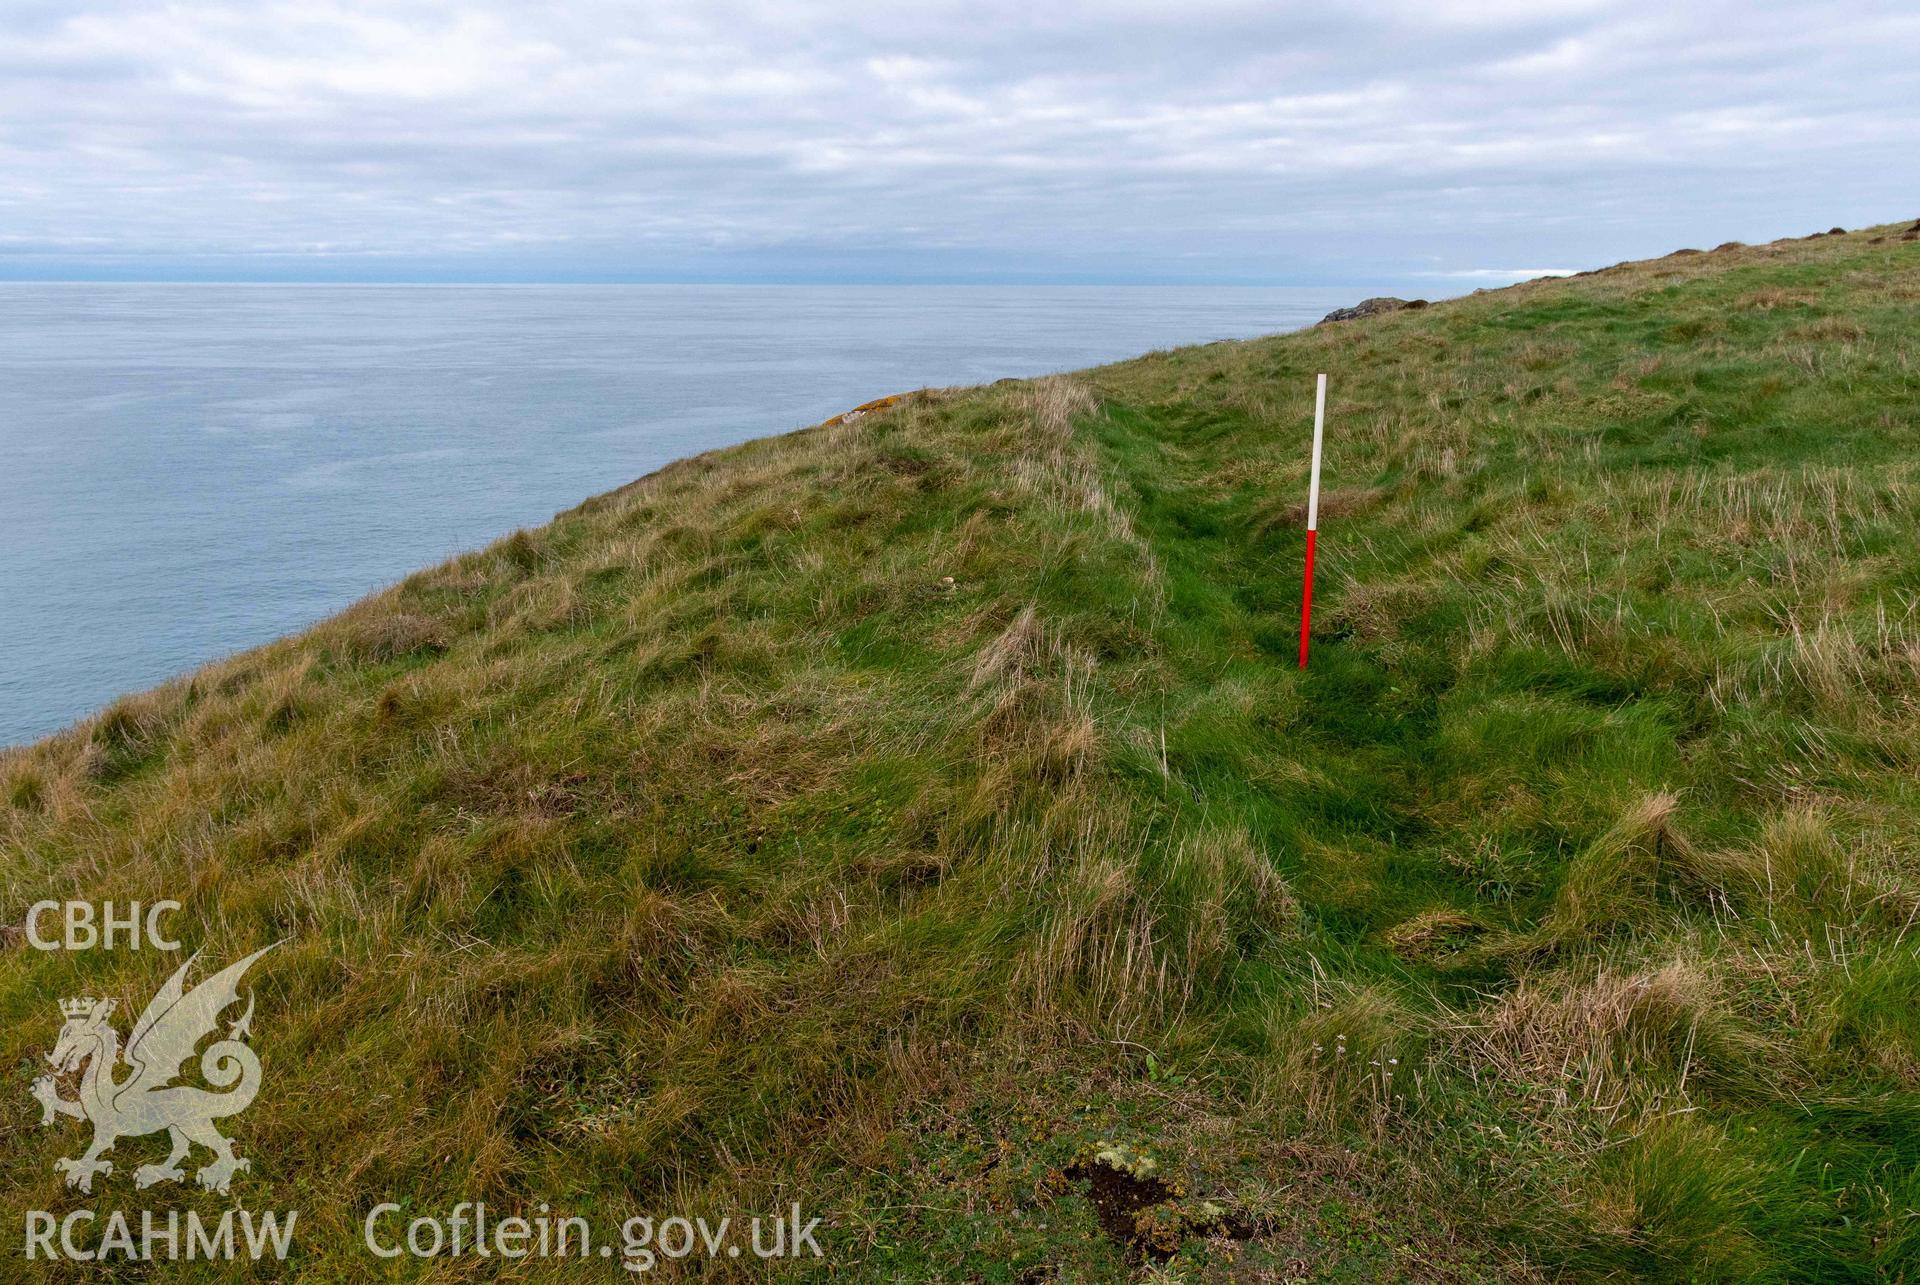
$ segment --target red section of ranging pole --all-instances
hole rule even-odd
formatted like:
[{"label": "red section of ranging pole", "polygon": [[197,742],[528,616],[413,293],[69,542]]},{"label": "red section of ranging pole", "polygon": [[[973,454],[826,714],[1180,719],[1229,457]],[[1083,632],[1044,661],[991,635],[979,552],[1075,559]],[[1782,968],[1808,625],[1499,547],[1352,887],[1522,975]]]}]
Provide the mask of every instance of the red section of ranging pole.
[{"label": "red section of ranging pole", "polygon": [[1316,531],[1310,528],[1306,535],[1305,574],[1301,617],[1299,667],[1303,669],[1307,667],[1308,657],[1311,607]]},{"label": "red section of ranging pole", "polygon": [[1310,485],[1306,524],[1306,550],[1300,637],[1299,668],[1306,669],[1308,662],[1311,605],[1317,528],[1317,507],[1320,478],[1327,383],[1327,376],[1323,372],[1317,376],[1314,427],[1310,472]]}]

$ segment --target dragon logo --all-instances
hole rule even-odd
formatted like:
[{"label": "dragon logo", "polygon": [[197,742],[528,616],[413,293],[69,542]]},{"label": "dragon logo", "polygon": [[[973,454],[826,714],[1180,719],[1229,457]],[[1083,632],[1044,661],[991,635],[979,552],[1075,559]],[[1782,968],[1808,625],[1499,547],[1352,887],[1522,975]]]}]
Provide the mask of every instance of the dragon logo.
[{"label": "dragon logo", "polygon": [[[167,1131],[172,1149],[164,1163],[141,1165],[134,1174],[137,1188],[185,1179],[180,1165],[195,1142],[214,1153],[213,1161],[196,1172],[199,1186],[225,1194],[235,1173],[250,1167],[213,1122],[242,1112],[255,1100],[261,1081],[261,1063],[246,1042],[253,1013],[253,998],[228,1032],[198,1055],[201,1077],[218,1092],[178,1081],[202,1040],[216,1031],[221,1013],[239,1000],[238,985],[246,972],[272,945],[240,960],[188,991],[183,981],[198,952],[177,970],[143,1010],[124,1049],[124,1064],[132,1073],[119,1079],[123,1055],[118,1034],[108,1020],[116,1005],[115,1000],[62,999],[64,1026],[47,1060],[56,1072],[36,1080],[31,1091],[43,1108],[42,1127],[51,1126],[59,1116],[85,1119],[94,1126],[93,1143],[80,1158],[55,1160],[69,1187],[90,1193],[95,1174],[112,1174],[113,1163],[101,1158],[121,1139]],[[80,1071],[77,1098],[61,1097],[59,1079]]]}]

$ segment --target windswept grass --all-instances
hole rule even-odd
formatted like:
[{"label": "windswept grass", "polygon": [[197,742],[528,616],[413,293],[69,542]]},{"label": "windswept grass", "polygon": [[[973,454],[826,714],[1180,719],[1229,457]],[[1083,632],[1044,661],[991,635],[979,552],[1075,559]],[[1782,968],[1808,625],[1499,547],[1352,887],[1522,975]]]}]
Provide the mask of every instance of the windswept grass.
[{"label": "windswept grass", "polygon": [[[265,1092],[233,1129],[255,1168],[234,1189],[248,1206],[301,1209],[297,1275],[360,1280],[359,1218],[377,1201],[575,1211],[610,1229],[629,1213],[753,1213],[799,1201],[830,1220],[828,1266],[851,1278],[1421,1278],[1911,1279],[1920,1262],[1920,301],[1920,248],[1879,231],[1656,260],[1268,340],[1179,350],[1065,378],[914,395],[856,418],[686,461],[401,584],[305,634],[207,668],[0,761],[0,889],[11,920],[42,896],[185,901],[184,937],[223,960],[284,938],[257,980]],[[108,994],[136,1012],[175,962],[151,953],[40,954],[0,941],[6,1225],[79,1203],[51,1168],[78,1128],[41,1132],[27,1088],[66,994]],[[1316,370],[1333,386],[1313,668],[1293,668],[1307,400]],[[1100,1155],[1147,1156],[1166,1191],[1125,1245],[1102,1235],[1085,1177]],[[438,1262],[433,1279],[485,1279],[498,1264]],[[96,1203],[140,1208],[120,1175]]]}]

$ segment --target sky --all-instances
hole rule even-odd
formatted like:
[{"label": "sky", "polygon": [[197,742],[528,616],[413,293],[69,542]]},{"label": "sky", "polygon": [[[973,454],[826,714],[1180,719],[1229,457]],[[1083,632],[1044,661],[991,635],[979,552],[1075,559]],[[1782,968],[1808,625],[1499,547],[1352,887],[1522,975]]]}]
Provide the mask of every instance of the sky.
[{"label": "sky", "polygon": [[1240,282],[1432,281],[1434,294],[1669,251],[1920,217],[1920,8],[1911,4],[1593,3],[1588,0],[1363,0],[1359,4],[1033,0],[897,5],[856,0],[547,0],[86,3],[0,0],[0,278],[210,280]]}]

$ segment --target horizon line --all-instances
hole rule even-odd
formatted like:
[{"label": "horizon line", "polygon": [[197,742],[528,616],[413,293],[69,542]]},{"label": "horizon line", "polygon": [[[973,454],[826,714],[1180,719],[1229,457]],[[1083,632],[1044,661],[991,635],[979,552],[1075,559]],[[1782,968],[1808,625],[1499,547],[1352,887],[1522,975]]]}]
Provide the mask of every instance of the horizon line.
[{"label": "horizon line", "polygon": [[1267,278],[1051,276],[1017,276],[974,278],[940,277],[575,277],[562,275],[535,277],[301,277],[253,276],[219,277],[10,275],[0,271],[0,285],[397,286],[548,287],[552,286],[799,287],[1069,287],[1158,288],[1207,287],[1263,289],[1324,289],[1420,280],[1440,283],[1470,279],[1523,279],[1539,272],[1519,274],[1489,269],[1458,273],[1425,272],[1308,280]]}]

